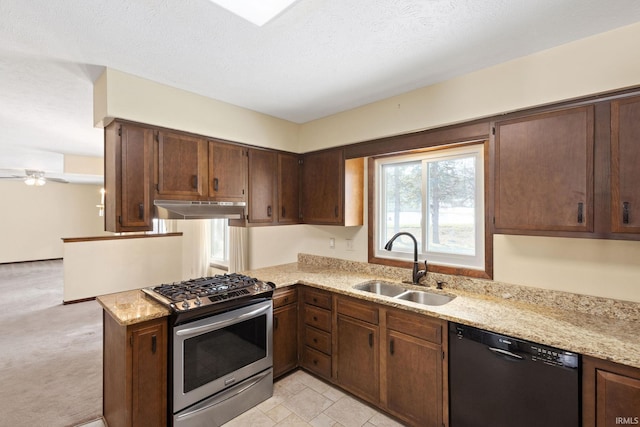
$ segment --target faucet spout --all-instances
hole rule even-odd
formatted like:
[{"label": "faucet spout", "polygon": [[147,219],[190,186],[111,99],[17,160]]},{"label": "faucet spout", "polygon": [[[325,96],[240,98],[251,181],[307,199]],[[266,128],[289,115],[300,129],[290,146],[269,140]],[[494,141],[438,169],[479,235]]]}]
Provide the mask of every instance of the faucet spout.
[{"label": "faucet spout", "polygon": [[391,252],[393,246],[393,242],[399,237],[403,235],[409,236],[412,240],[414,244],[414,256],[412,276],[412,280],[413,284],[419,284],[420,279],[426,275],[427,271],[427,260],[424,261],[425,269],[423,270],[419,270],[418,263],[418,257],[417,252],[418,244],[416,239],[411,233],[405,232],[398,232],[385,244],[384,249]]}]

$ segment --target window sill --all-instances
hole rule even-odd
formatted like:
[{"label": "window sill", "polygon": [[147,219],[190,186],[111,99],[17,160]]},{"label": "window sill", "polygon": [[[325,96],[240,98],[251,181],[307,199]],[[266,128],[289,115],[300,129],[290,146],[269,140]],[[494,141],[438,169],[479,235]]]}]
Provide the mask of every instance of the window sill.
[{"label": "window sill", "polygon": [[[486,279],[492,279],[492,277],[485,272],[487,271],[467,268],[446,266],[434,264],[428,264],[428,272],[452,275]],[[392,259],[380,258],[373,256],[368,259],[369,263],[389,266],[409,269],[413,268],[413,261],[394,260]]]}]

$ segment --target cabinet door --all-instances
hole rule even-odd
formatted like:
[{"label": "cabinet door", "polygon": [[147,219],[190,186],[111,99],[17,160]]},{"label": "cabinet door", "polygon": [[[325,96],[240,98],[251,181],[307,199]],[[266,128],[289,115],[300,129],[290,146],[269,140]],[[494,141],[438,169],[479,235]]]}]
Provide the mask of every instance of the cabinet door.
[{"label": "cabinet door", "polygon": [[[123,124],[119,125],[121,190],[120,197],[121,206],[116,227],[113,231],[147,231],[153,229],[152,221],[153,213],[152,199],[153,167],[153,134],[152,130],[133,125]],[[115,194],[116,200],[119,194]]]},{"label": "cabinet door", "polygon": [[275,206],[275,191],[277,167],[277,160],[276,153],[271,151],[255,149],[250,149],[248,154],[249,158],[249,167],[248,171],[249,181],[249,186],[248,221],[252,223],[273,223],[276,217]]},{"label": "cabinet door", "polygon": [[332,150],[308,154],[304,156],[302,171],[302,204],[303,222],[310,224],[341,224],[344,218],[343,203],[344,163],[343,150]]},{"label": "cabinet door", "polygon": [[592,105],[530,116],[496,123],[495,132],[495,170],[496,174],[495,205],[495,226],[497,232],[524,234],[543,231],[593,231],[593,188],[594,114]]},{"label": "cabinet door", "polygon": [[377,403],[379,399],[379,327],[345,316],[337,315],[337,344],[338,350],[334,357],[337,363],[336,379],[338,384],[358,396],[370,402]]},{"label": "cabinet door", "polygon": [[205,140],[184,135],[160,131],[158,135],[158,146],[157,151],[158,163],[157,194],[158,198],[179,199],[189,199],[194,200],[207,198],[207,146]]},{"label": "cabinet door", "polygon": [[148,322],[132,328],[130,341],[132,346],[131,378],[132,384],[131,394],[132,398],[132,426],[165,426],[167,421],[166,403],[167,399],[167,391],[166,387],[167,379],[167,334],[166,319],[155,322]]},{"label": "cabinet door", "polygon": [[273,333],[273,363],[274,377],[277,377],[293,369],[297,366],[297,345],[298,347],[297,336],[298,327],[297,320],[297,304],[293,303],[275,309],[273,313],[274,318]]},{"label": "cabinet door", "polygon": [[611,151],[612,157],[611,162],[612,210],[612,231],[623,233],[640,233],[640,181],[640,122],[640,97],[613,101],[611,105]]},{"label": "cabinet door", "polygon": [[246,149],[241,146],[214,141],[209,141],[209,199],[219,201],[230,201],[237,202],[246,201],[245,191],[247,176],[247,162]]},{"label": "cabinet door", "polygon": [[386,359],[387,409],[398,417],[407,421],[412,425],[440,427],[443,425],[443,387],[442,352],[440,346],[417,338],[394,331],[389,331],[387,336],[386,349]]},{"label": "cabinet door", "polygon": [[278,153],[278,204],[277,215],[278,223],[284,224],[299,223],[299,159],[297,155]]},{"label": "cabinet door", "polygon": [[610,427],[622,425],[640,425],[640,369],[590,357],[584,356],[582,371],[582,399],[583,415],[582,426],[587,427]]}]

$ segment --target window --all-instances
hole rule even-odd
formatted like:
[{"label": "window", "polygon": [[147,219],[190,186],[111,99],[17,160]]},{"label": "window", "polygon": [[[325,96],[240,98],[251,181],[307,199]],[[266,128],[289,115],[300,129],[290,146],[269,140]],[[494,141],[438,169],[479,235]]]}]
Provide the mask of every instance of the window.
[{"label": "window", "polygon": [[413,234],[418,242],[419,259],[427,259],[429,263],[448,266],[481,270],[485,269],[484,234],[484,165],[482,144],[409,155],[380,158],[375,161],[376,202],[377,222],[375,226],[375,257],[413,261],[413,242],[409,238],[401,237],[394,242],[392,251],[384,251],[384,245],[395,233],[403,231]]},{"label": "window", "polygon": [[224,218],[218,219],[211,219],[211,256],[210,263],[216,267],[228,267],[229,261],[229,231],[228,220]]}]

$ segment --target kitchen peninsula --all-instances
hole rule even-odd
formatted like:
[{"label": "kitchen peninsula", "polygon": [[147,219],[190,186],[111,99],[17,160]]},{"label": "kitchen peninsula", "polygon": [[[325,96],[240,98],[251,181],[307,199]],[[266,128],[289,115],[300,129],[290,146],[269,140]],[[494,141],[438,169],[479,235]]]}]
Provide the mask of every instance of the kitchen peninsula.
[{"label": "kitchen peninsula", "polygon": [[[447,355],[446,338],[446,321],[452,321],[582,354],[585,362],[583,372],[583,425],[605,425],[587,421],[595,418],[595,376],[590,383],[588,377],[610,372],[600,369],[598,363],[613,367],[614,374],[621,375],[614,368],[624,369],[624,379],[640,383],[640,339],[636,332],[640,326],[640,304],[530,288],[494,282],[428,273],[429,291],[456,296],[451,302],[440,306],[426,306],[354,289],[354,285],[371,280],[380,279],[399,283],[409,278],[410,270],[309,255],[299,254],[299,262],[242,272],[246,275],[276,284],[276,295],[285,290],[299,288],[304,296],[307,290],[332,297],[334,301],[346,301],[358,310],[369,307],[380,307],[388,313],[405,313],[417,321],[413,324],[430,325],[439,330],[434,337],[442,341],[443,356]],[[105,319],[111,318],[121,325],[131,327],[149,322],[162,322],[169,312],[137,290],[104,296],[97,298],[105,309]],[[446,392],[442,412],[443,423],[447,424]],[[445,289],[441,291],[434,289],[436,280],[445,282]],[[444,388],[447,383],[446,357],[442,375]],[[299,312],[299,332],[304,324],[303,312]],[[299,333],[290,339],[304,339],[304,333]],[[335,351],[328,359],[339,357]],[[335,330],[332,343],[336,348]],[[300,297],[299,308],[306,297]],[[330,373],[325,379],[332,381]]]}]

